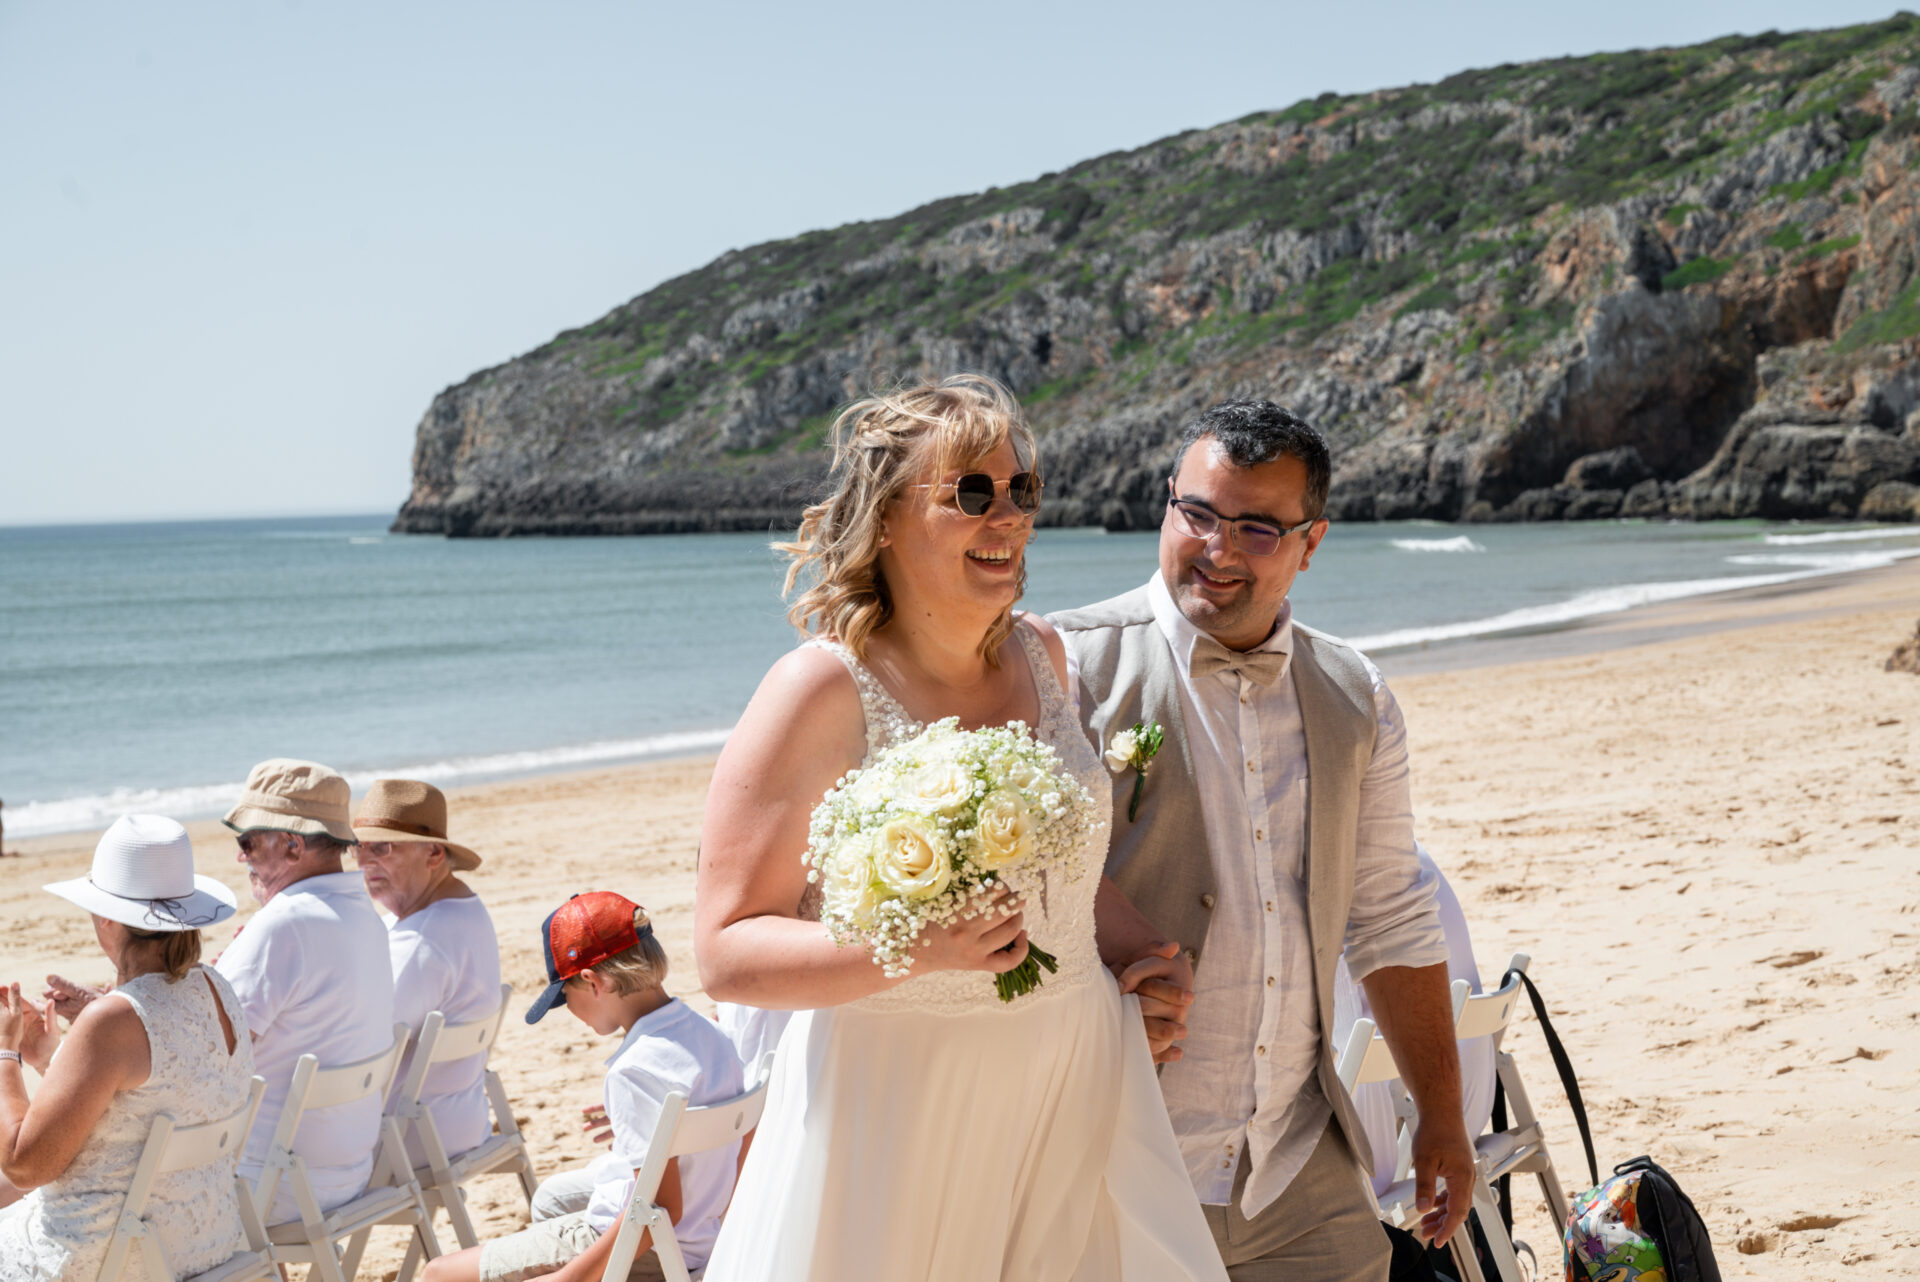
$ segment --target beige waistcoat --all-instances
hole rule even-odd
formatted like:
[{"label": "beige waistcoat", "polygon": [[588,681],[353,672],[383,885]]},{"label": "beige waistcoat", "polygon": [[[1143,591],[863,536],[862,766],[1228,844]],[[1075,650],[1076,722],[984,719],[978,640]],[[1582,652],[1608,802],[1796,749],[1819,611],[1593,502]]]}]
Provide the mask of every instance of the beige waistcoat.
[{"label": "beige waistcoat", "polygon": [[[1050,616],[1078,656],[1082,721],[1090,737],[1103,752],[1112,735],[1139,722],[1159,722],[1165,744],[1151,764],[1136,821],[1126,818],[1135,776],[1127,769],[1113,779],[1113,835],[1105,871],[1156,928],[1179,941],[1196,969],[1204,963],[1209,922],[1216,895],[1212,867],[1184,719],[1176,662],[1144,587],[1108,601]],[[1334,972],[1343,945],[1354,881],[1360,784],[1371,758],[1377,731],[1371,681],[1357,652],[1339,640],[1295,623],[1289,675],[1300,703],[1308,754],[1308,848],[1304,854],[1314,986],[1322,1036],[1317,1079],[1356,1154],[1365,1162],[1369,1149],[1350,1099],[1338,1082],[1331,1045]]]}]

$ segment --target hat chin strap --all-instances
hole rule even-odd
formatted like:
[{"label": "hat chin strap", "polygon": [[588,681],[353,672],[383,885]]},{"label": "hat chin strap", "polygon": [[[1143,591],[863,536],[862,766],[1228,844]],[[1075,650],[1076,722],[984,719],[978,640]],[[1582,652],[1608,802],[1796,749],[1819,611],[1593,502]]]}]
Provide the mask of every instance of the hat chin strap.
[{"label": "hat chin strap", "polygon": [[[184,900],[176,897],[140,897],[124,895],[104,887],[89,877],[87,883],[104,894],[128,903],[145,905],[147,909],[147,919],[157,924],[199,926],[211,924],[217,919],[211,915],[197,918],[188,916]],[[157,909],[166,909],[172,916],[161,916]]]}]

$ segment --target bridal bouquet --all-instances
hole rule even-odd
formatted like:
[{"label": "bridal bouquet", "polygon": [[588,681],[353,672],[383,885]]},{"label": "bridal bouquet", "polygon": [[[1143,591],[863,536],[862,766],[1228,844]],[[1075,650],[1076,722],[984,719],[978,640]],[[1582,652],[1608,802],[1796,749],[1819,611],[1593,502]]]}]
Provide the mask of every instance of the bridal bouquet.
[{"label": "bridal bouquet", "polygon": [[[883,751],[870,764],[843,777],[812,812],[807,855],[809,881],[823,884],[822,920],[838,944],[863,943],[890,978],[908,974],[912,963],[911,946],[926,927],[978,915],[997,888],[1037,886],[1039,872],[1056,866],[1077,873],[1073,855],[1098,817],[1093,797],[1064,767],[1052,748],[1033,739],[1023,722],[968,732],[950,717]],[[1041,969],[1057,970],[1055,957],[1033,943],[1022,966],[994,978],[1001,999],[1009,1002],[1041,985]]]}]

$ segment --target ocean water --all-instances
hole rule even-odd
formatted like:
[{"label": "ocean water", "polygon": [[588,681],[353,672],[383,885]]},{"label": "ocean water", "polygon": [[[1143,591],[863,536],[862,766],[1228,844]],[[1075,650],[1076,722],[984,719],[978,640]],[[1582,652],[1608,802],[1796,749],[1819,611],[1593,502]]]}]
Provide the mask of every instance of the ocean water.
[{"label": "ocean water", "polygon": [[[778,594],[783,569],[761,535],[473,541],[386,535],[382,516],[0,530],[0,793],[10,836],[98,827],[135,808],[188,817],[224,810],[252,762],[274,755],[317,759],[346,772],[357,787],[386,772],[450,783],[716,748],[770,664],[795,641]],[[1414,523],[1336,526],[1293,592],[1299,617],[1375,650],[1543,627],[1646,603],[1884,564],[1920,552],[1920,527],[1797,527],[1738,522],[1706,525],[1605,523],[1470,528]],[[1142,584],[1155,567],[1156,535],[1044,529],[1030,551],[1027,606],[1044,612],[1097,600]]]}]

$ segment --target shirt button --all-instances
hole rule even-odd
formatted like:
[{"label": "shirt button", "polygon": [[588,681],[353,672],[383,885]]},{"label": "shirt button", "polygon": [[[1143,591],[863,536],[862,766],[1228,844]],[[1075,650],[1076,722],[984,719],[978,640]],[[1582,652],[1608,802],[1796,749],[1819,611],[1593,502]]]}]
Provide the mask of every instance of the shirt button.
[{"label": "shirt button", "polygon": [[1248,760],[1247,765],[1249,772],[1255,772],[1257,769],[1256,763],[1252,760]]},{"label": "shirt button", "polygon": [[1210,893],[1203,893],[1200,897],[1200,901],[1203,907],[1210,909],[1215,906],[1216,900],[1214,894]]},{"label": "shirt button", "polygon": [[1261,1045],[1256,1047],[1256,1054],[1263,1057],[1266,1053],[1266,1049],[1264,1045]]},{"label": "shirt button", "polygon": [[1265,839],[1264,829],[1256,829],[1254,836],[1255,836],[1256,840],[1264,841]]},{"label": "shirt button", "polygon": [[1250,702],[1250,691],[1243,690],[1240,697],[1240,701],[1242,704],[1246,704]]},{"label": "shirt button", "polygon": [[1276,979],[1272,976],[1268,976],[1265,982],[1267,987],[1271,988],[1275,985]]},{"label": "shirt button", "polygon": [[1185,950],[1184,955],[1190,964],[1197,961],[1197,951],[1191,947]]},{"label": "shirt button", "polygon": [[1232,1169],[1232,1163],[1230,1159],[1222,1161],[1222,1169]]},{"label": "shirt button", "polygon": [[1265,911],[1271,914],[1274,910],[1274,905],[1272,901],[1267,901],[1265,905]]}]

